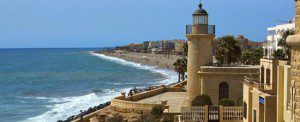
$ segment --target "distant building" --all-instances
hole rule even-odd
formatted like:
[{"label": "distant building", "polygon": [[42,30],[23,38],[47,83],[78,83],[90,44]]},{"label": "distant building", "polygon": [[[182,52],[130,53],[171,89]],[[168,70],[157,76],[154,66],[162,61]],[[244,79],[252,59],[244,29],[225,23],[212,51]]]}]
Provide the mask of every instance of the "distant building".
[{"label": "distant building", "polygon": [[263,42],[255,42],[249,41],[248,44],[248,49],[252,49],[261,48],[263,46]]},{"label": "distant building", "polygon": [[249,45],[248,47],[249,41],[250,40],[246,39],[243,35],[238,35],[236,38],[238,46],[239,46],[242,51],[248,49]]},{"label": "distant building", "polygon": [[175,43],[172,41],[164,41],[163,44],[163,52],[166,53],[170,53],[174,51],[175,49]]},{"label": "distant building", "polygon": [[128,51],[131,52],[142,52],[144,48],[144,45],[142,44],[129,44],[128,47]]},{"label": "distant building", "polygon": [[176,53],[181,52],[183,51],[183,47],[185,42],[184,40],[178,40],[174,41],[175,43],[175,52],[178,52]]},{"label": "distant building", "polygon": [[151,49],[151,42],[149,41],[145,41],[147,42],[143,42],[143,52],[149,52]]},{"label": "distant building", "polygon": [[290,30],[294,30],[295,28],[295,23],[294,22],[285,24],[277,25],[274,27],[267,28],[269,33],[266,40],[263,45],[264,53],[264,57],[267,58],[273,58],[274,51],[279,50],[277,49],[282,49],[282,47],[278,46],[279,41],[282,39],[282,35],[285,31]]}]

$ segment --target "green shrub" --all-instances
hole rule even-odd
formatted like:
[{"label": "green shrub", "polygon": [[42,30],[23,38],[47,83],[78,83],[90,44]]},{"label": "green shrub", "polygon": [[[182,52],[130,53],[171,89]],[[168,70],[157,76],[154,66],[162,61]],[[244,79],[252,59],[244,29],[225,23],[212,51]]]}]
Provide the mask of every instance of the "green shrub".
[{"label": "green shrub", "polygon": [[149,114],[146,113],[141,116],[141,121],[144,122],[160,122],[160,121],[163,116],[164,107],[161,105],[158,105],[154,106]]},{"label": "green shrub", "polygon": [[204,94],[197,96],[192,102],[192,106],[205,106],[206,105],[211,106],[212,104],[212,102],[210,96],[205,94]]},{"label": "green shrub", "polygon": [[223,99],[219,101],[219,105],[222,106],[235,106],[233,101],[227,98],[223,98]]},{"label": "green shrub", "polygon": [[152,116],[156,118],[160,118],[164,115],[163,114],[164,109],[162,105],[157,105],[153,107],[151,113]]}]

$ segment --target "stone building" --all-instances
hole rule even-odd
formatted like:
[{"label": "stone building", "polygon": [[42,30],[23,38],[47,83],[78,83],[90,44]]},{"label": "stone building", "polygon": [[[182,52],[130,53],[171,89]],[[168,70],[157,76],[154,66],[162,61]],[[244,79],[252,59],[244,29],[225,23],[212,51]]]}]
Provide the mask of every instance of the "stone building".
[{"label": "stone building", "polygon": [[[290,63],[286,61],[278,61],[270,59],[261,59],[260,79],[256,80],[252,79],[245,79],[244,84],[243,98],[244,104],[244,122],[250,122],[254,121],[259,122],[296,122],[300,122],[300,62],[300,29],[299,31],[300,21],[299,19],[300,15],[300,0],[295,0],[296,4],[295,29],[296,35],[290,36],[287,39],[292,48],[292,58]],[[270,57],[264,57],[267,58],[272,58]]]},{"label": "stone building", "polygon": [[260,62],[260,73],[259,77],[255,78],[251,77],[245,78],[244,82],[243,83],[243,97],[244,117],[244,121],[246,122],[250,122],[254,121],[259,122],[275,122],[277,118],[277,105],[281,102],[277,102],[278,98],[276,97],[283,92],[278,92],[278,88],[282,89],[283,85],[277,85],[283,83],[282,77],[284,72],[282,71],[282,67],[283,67],[289,63],[286,61],[280,61],[272,59],[261,59]]},{"label": "stone building", "polygon": [[208,13],[202,8],[202,4],[199,4],[199,9],[196,10],[193,15],[193,25],[188,25],[186,37],[188,38],[188,62],[187,73],[188,77],[187,81],[187,99],[186,106],[191,106],[191,102],[200,94],[208,94],[211,98],[214,106],[217,106],[219,101],[224,98],[228,98],[234,101],[236,105],[241,105],[242,101],[242,93],[243,95],[242,82],[245,76],[250,76],[257,77],[259,68],[256,66],[239,66],[239,65],[224,67],[219,67],[213,66],[213,40],[215,37],[215,25],[208,25]]},{"label": "stone building", "polygon": [[291,64],[291,87],[290,85],[291,92],[289,93],[290,95],[290,106],[292,111],[291,112],[291,121],[300,122],[300,62],[299,64],[300,60],[300,0],[295,0],[296,4],[296,8],[295,23],[295,35],[291,36],[288,37],[288,42],[291,46],[292,47]]},{"label": "stone building", "polygon": [[282,47],[278,46],[278,44],[282,38],[282,34],[286,31],[290,30],[294,30],[295,28],[295,23],[292,21],[288,22],[290,23],[285,24],[277,25],[274,27],[267,28],[269,33],[266,40],[263,44],[264,57],[269,58],[273,58],[274,52],[275,51],[279,49],[283,49]]}]

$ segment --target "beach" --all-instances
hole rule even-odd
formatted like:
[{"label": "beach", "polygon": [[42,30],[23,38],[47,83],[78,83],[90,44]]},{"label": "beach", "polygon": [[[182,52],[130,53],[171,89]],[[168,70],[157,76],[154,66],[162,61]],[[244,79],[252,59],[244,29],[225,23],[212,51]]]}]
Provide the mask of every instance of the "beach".
[{"label": "beach", "polygon": [[174,70],[174,66],[173,65],[176,60],[181,58],[183,56],[178,55],[174,55],[170,54],[171,55],[162,54],[144,53],[127,52],[121,51],[99,51],[101,52],[96,52],[96,53],[117,58],[126,60],[127,61],[138,63],[146,65],[157,66],[161,68],[166,68],[172,70]]}]

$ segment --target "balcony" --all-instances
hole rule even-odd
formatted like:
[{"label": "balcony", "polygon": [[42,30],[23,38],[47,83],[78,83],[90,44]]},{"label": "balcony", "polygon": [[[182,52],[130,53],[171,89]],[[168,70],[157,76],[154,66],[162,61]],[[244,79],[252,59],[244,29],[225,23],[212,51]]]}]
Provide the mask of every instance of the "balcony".
[{"label": "balcony", "polygon": [[211,25],[201,24],[199,25],[186,25],[186,34],[208,34],[215,35],[215,25]]},{"label": "balcony", "polygon": [[267,84],[261,83],[259,79],[257,78],[252,78],[245,76],[244,77],[244,83],[251,85],[252,87],[256,88],[261,91],[264,92],[272,94],[273,92],[273,90],[271,86],[270,88],[270,84]]}]

